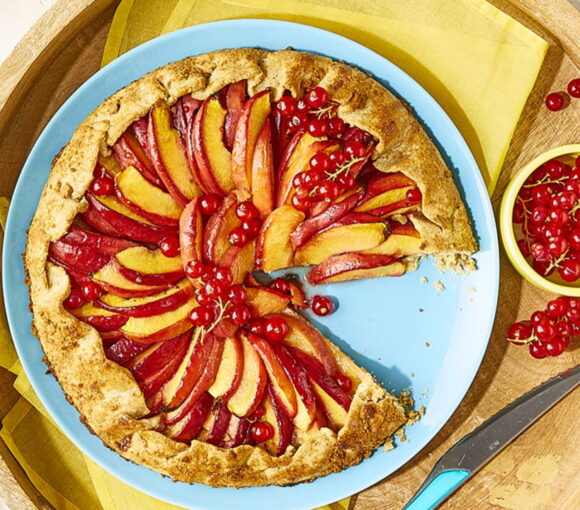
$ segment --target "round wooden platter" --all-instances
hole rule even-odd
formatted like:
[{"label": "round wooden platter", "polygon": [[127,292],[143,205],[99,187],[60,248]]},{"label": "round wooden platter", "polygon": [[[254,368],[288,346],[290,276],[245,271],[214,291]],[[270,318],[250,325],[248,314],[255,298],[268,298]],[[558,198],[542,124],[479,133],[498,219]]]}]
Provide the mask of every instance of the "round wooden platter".
[{"label": "round wooden platter", "polygon": [[[46,123],[71,93],[98,69],[102,52],[117,0],[59,0],[31,30],[0,69],[0,195],[10,196],[28,153]],[[442,454],[464,435],[516,398],[547,379],[580,362],[580,342],[576,339],[566,353],[558,358],[535,360],[528,355],[525,348],[509,345],[503,337],[508,324],[543,307],[552,296],[533,287],[521,279],[502,252],[500,297],[493,333],[480,370],[465,399],[446,425],[421,453],[385,480],[352,498],[351,507],[358,509],[399,509],[410,498]],[[580,466],[578,450],[580,431],[577,426],[580,392],[569,396],[507,448],[442,505],[443,509],[497,509],[520,510],[580,508],[580,491],[576,476]],[[550,147],[580,141],[580,101],[573,101],[563,112],[551,113],[542,104],[548,91],[563,90],[570,79],[580,76],[580,13],[565,0],[546,2],[539,0],[491,0],[494,4],[546,39],[550,46],[536,84],[530,96],[513,138],[493,201],[496,211],[504,189],[511,175],[526,162]],[[2,443],[0,444],[0,496],[10,508],[48,508]],[[17,397],[10,374],[0,369],[0,418],[6,414]]]}]

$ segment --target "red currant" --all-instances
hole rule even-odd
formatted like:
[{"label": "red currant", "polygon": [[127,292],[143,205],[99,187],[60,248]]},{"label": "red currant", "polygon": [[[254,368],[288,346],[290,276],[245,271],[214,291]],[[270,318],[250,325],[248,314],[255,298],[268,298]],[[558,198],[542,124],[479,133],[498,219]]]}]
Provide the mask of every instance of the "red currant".
[{"label": "red currant", "polygon": [[293,178],[292,182],[293,188],[297,188],[301,187],[304,183],[304,179],[306,174],[306,172],[298,172]]},{"label": "red currant", "polygon": [[308,118],[307,114],[299,111],[291,116],[289,126],[292,131],[298,131],[306,126],[308,122]]},{"label": "red currant", "polygon": [[328,153],[323,152],[317,152],[310,160],[310,169],[315,170],[325,171],[330,169],[331,164]]},{"label": "red currant", "polygon": [[530,256],[530,249],[528,244],[525,239],[521,239],[517,241],[518,246],[523,256],[526,258]]},{"label": "red currant", "polygon": [[274,435],[274,431],[273,427],[269,423],[260,421],[252,424],[250,430],[252,438],[257,442],[260,443],[270,440]]},{"label": "red currant", "polygon": [[561,110],[564,106],[565,100],[563,94],[559,92],[555,92],[547,95],[545,101],[546,107],[551,111],[556,111]]},{"label": "red currant", "polygon": [[352,380],[346,376],[342,374],[338,374],[336,377],[336,381],[341,388],[346,392],[350,392],[352,388]]},{"label": "red currant", "polygon": [[213,278],[223,289],[227,287],[232,283],[233,277],[232,273],[230,269],[226,267],[217,267],[214,273]]},{"label": "red currant", "polygon": [[322,182],[325,176],[324,172],[319,170],[312,170],[305,172],[303,185],[306,189],[311,190],[321,182]]},{"label": "red currant", "polygon": [[549,316],[553,318],[557,318],[561,317],[565,314],[567,307],[567,301],[565,297],[559,297],[548,302],[546,307],[546,311]]},{"label": "red currant", "polygon": [[343,149],[345,154],[348,159],[358,158],[362,158],[365,154],[366,150],[363,144],[360,142],[352,140],[346,143]]},{"label": "red currant", "polygon": [[213,303],[213,297],[209,296],[205,291],[203,287],[195,292],[195,296],[196,302],[200,305],[209,305]]},{"label": "red currant", "polygon": [[535,311],[531,316],[530,321],[532,325],[534,327],[539,324],[550,324],[550,319],[547,313],[543,311]]},{"label": "red currant", "polygon": [[306,96],[306,100],[312,108],[318,108],[323,107],[327,103],[328,99],[328,94],[326,90],[320,86],[316,86],[309,91]]},{"label": "red currant", "polygon": [[578,204],[578,198],[575,192],[567,190],[563,190],[558,196],[559,206],[564,210],[568,211],[574,207]]},{"label": "red currant", "polygon": [[549,355],[548,354],[543,346],[543,345],[538,342],[534,341],[529,344],[529,350],[530,354],[535,358],[540,359],[542,359]]},{"label": "red currant", "polygon": [[266,322],[262,319],[254,319],[250,321],[248,326],[248,330],[252,333],[259,336],[264,336],[265,331],[264,330],[264,322]]},{"label": "red currant", "polygon": [[164,237],[159,244],[159,248],[162,254],[168,257],[175,257],[179,254],[180,250],[180,240],[176,237]]},{"label": "red currant", "polygon": [[248,241],[248,236],[241,226],[238,226],[231,230],[228,236],[229,242],[234,246],[240,247],[245,245]]},{"label": "red currant", "polygon": [[550,265],[549,261],[543,261],[533,260],[532,265],[533,269],[539,274],[545,277],[546,277],[553,273],[554,272],[554,268],[550,266]]},{"label": "red currant", "polygon": [[200,207],[203,214],[207,216],[214,214],[219,208],[222,202],[222,200],[217,195],[213,194],[208,194],[200,197]]},{"label": "red currant", "polygon": [[539,224],[544,223],[547,218],[549,213],[549,209],[545,206],[541,205],[538,205],[531,211],[530,216],[530,220],[534,223]]},{"label": "red currant", "polygon": [[201,277],[204,271],[204,264],[200,260],[196,259],[191,259],[193,260],[188,261],[185,267],[185,272],[188,277],[193,279]]},{"label": "red currant", "polygon": [[308,131],[310,135],[316,138],[320,138],[326,136],[328,132],[328,125],[326,121],[322,119],[312,119],[308,124]]},{"label": "red currant", "polygon": [[345,122],[341,118],[335,117],[328,120],[329,134],[331,137],[338,138],[344,133],[346,126]]},{"label": "red currant", "polygon": [[215,273],[217,269],[215,266],[208,265],[204,265],[201,277],[203,282],[208,282],[214,279]]},{"label": "red currant", "polygon": [[244,201],[237,205],[235,213],[238,218],[242,221],[247,221],[259,218],[260,214],[259,210],[256,207],[251,201]]},{"label": "red currant", "polygon": [[221,296],[224,292],[224,288],[217,280],[213,280],[206,283],[203,288],[205,294],[211,298],[215,299]]},{"label": "red currant", "polygon": [[545,171],[551,178],[555,180],[560,179],[564,175],[565,165],[557,159],[548,161],[545,165]]},{"label": "red currant", "polygon": [[543,342],[551,340],[556,334],[556,328],[550,323],[545,323],[541,323],[534,326],[534,331],[538,339]]},{"label": "red currant", "polygon": [[551,239],[547,244],[547,249],[550,254],[554,257],[558,257],[566,252],[569,246],[569,244],[565,237],[559,236]]},{"label": "red currant", "polygon": [[241,285],[233,285],[227,289],[226,294],[226,298],[230,301],[235,304],[242,304],[246,301],[247,295],[245,288]]},{"label": "red currant", "polygon": [[190,319],[193,324],[198,327],[210,325],[215,318],[214,311],[212,307],[205,305],[201,305],[203,306],[198,306],[193,309],[190,315]]},{"label": "red currant", "polygon": [[568,235],[568,240],[571,246],[574,250],[580,250],[580,228],[575,228],[575,229],[571,231]]},{"label": "red currant", "polygon": [[279,317],[270,317],[265,320],[264,327],[264,333],[267,339],[274,341],[280,341],[285,338],[289,331],[289,327],[287,323],[283,318]]},{"label": "red currant", "polygon": [[545,343],[544,347],[547,354],[554,357],[558,356],[563,353],[565,349],[565,345],[563,341],[560,337],[556,336],[549,341]]},{"label": "red currant", "polygon": [[304,211],[308,210],[311,204],[311,200],[310,197],[306,196],[307,197],[301,197],[296,194],[294,194],[291,199],[291,203],[294,208],[300,211]]},{"label": "red currant", "polygon": [[259,219],[254,219],[252,220],[244,221],[240,224],[242,229],[248,236],[251,239],[255,238],[258,234],[260,230],[262,223]]},{"label": "red currant", "polygon": [[[512,221],[517,224],[520,224],[524,222],[526,214],[525,213],[524,207],[520,201],[519,201],[515,203],[512,215]],[[407,198],[408,198],[409,191],[413,190],[409,190],[408,192],[407,190]]]},{"label": "red currant", "polygon": [[531,254],[533,258],[537,261],[542,262],[546,262],[550,260],[550,256],[548,251],[545,245],[541,242],[537,241],[532,244],[530,250],[531,248]]},{"label": "red currant", "polygon": [[282,116],[288,117],[292,116],[295,112],[297,108],[297,103],[296,99],[291,96],[283,96],[276,105],[277,110],[279,111]]},{"label": "red currant", "polygon": [[562,279],[567,282],[575,282],[580,276],[580,263],[575,260],[564,260],[560,265],[558,271]]},{"label": "red currant", "polygon": [[532,198],[534,202],[539,205],[544,205],[548,204],[552,196],[552,188],[547,184],[542,184],[535,186],[532,190]]},{"label": "red currant", "polygon": [[114,189],[114,183],[112,179],[108,177],[96,177],[91,183],[90,188],[91,192],[95,195],[104,196],[112,194]]},{"label": "red currant", "polygon": [[80,288],[83,298],[88,301],[93,301],[98,298],[101,294],[101,289],[95,282],[90,281],[82,284]]},{"label": "red currant", "polygon": [[572,327],[568,322],[564,321],[559,321],[556,325],[557,333],[560,337],[565,338],[569,337],[572,335],[573,331],[572,332]]},{"label": "red currant", "polygon": [[568,83],[567,90],[570,96],[574,97],[575,98],[580,98],[580,78],[575,78]]},{"label": "red currant", "polygon": [[526,322],[516,322],[509,327],[507,332],[507,336],[508,340],[514,343],[523,343],[532,336],[532,329],[530,325]]},{"label": "red currant", "polygon": [[64,300],[64,304],[65,308],[70,309],[74,309],[78,308],[84,304],[85,300],[82,290],[78,288],[72,288],[68,297]]},{"label": "red currant", "polygon": [[406,193],[406,199],[412,202],[420,202],[422,198],[422,194],[419,188],[411,188],[413,189],[409,189]]},{"label": "red currant", "polygon": [[270,287],[275,290],[285,294],[289,294],[291,293],[291,289],[290,284],[285,278],[276,278],[271,282]]},{"label": "red currant", "polygon": [[339,196],[340,192],[339,186],[336,182],[332,181],[325,181],[319,185],[317,192],[317,196],[322,199],[328,201],[332,202]]},{"label": "red currant", "polygon": [[347,190],[352,189],[355,185],[355,181],[354,177],[346,173],[342,173],[344,174],[339,175],[336,181],[343,190]]},{"label": "red currant", "polygon": [[339,149],[337,149],[329,154],[329,159],[331,167],[331,168],[335,168],[343,164],[345,159],[343,151]]},{"label": "red currant", "polygon": [[327,296],[315,295],[312,299],[311,307],[313,312],[317,315],[322,316],[326,316],[334,312],[335,308],[334,302]]},{"label": "red currant", "polygon": [[549,213],[549,220],[551,224],[558,226],[564,226],[569,221],[569,217],[568,213],[564,210],[560,208],[552,208]]},{"label": "red currant", "polygon": [[247,324],[251,317],[251,312],[249,306],[245,304],[236,304],[230,308],[230,317],[232,322],[237,326],[241,327]]},{"label": "red currant", "polygon": [[305,114],[309,113],[311,108],[308,102],[303,98],[297,100],[296,107],[298,113],[303,113]]}]

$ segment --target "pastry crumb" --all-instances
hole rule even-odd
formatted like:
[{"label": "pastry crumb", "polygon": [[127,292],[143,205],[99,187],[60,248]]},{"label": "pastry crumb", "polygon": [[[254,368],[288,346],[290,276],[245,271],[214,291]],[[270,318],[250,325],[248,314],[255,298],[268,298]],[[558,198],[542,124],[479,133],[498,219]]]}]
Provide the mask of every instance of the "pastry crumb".
[{"label": "pastry crumb", "polygon": [[423,308],[419,308],[418,310],[419,312],[423,312],[425,310]]},{"label": "pastry crumb", "polygon": [[382,451],[387,452],[394,449],[395,447],[395,446],[392,439],[391,438],[384,444],[383,449],[384,450]]},{"label": "pastry crumb", "polygon": [[468,292],[477,292],[477,289],[476,288],[472,286],[468,286],[467,289]]},{"label": "pastry crumb", "polygon": [[428,282],[428,278],[427,278],[424,276],[423,275],[420,279],[420,283],[426,283]]},{"label": "pastry crumb", "polygon": [[445,288],[441,281],[437,280],[438,281],[433,282],[433,285],[437,291],[441,291],[445,290]]},{"label": "pastry crumb", "polygon": [[427,348],[430,347],[430,343],[429,342],[425,342],[425,345]]},{"label": "pastry crumb", "polygon": [[409,377],[413,377],[416,375],[412,372],[409,372],[408,375]]},{"label": "pastry crumb", "polygon": [[476,270],[476,265],[474,260],[470,255],[455,253],[457,254],[447,254],[438,256],[437,259],[436,266],[442,271],[454,270],[456,272],[461,275],[465,275],[472,271]]}]

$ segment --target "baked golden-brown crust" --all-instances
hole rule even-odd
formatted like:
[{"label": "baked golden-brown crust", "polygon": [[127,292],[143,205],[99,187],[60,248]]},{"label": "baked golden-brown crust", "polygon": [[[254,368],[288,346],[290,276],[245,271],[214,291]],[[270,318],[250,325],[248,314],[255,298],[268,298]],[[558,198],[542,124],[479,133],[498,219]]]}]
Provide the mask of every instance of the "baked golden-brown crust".
[{"label": "baked golden-brown crust", "polygon": [[270,52],[254,49],[237,49],[220,51],[185,59],[156,70],[111,96],[78,127],[71,140],[55,160],[29,231],[25,261],[34,316],[33,329],[41,342],[47,358],[64,391],[88,425],[107,445],[128,459],[155,469],[177,480],[235,487],[274,484],[290,484],[313,479],[358,463],[391,436],[405,422],[405,413],[398,401],[377,384],[367,372],[359,368],[335,347],[331,346],[339,361],[359,371],[361,382],[356,391],[346,424],[337,434],[325,428],[311,434],[298,448],[290,447],[284,455],[275,458],[260,448],[242,446],[228,450],[194,440],[190,446],[172,440],[155,430],[158,418],[139,419],[149,413],[143,395],[129,371],[106,358],[98,332],[66,312],[61,304],[71,289],[66,270],[47,262],[49,243],[63,237],[77,214],[88,207],[83,196],[89,185],[99,152],[108,153],[110,147],[133,121],[146,115],[159,99],[172,104],[186,92],[198,99],[204,99],[232,82],[247,78],[250,95],[269,87],[275,100],[287,89],[298,96],[316,84],[326,88],[331,98],[339,103],[338,113],[345,121],[368,131],[379,140],[374,156],[376,167],[385,172],[401,171],[415,180],[423,193],[423,209],[411,217],[421,234],[424,252],[471,254],[476,248],[467,214],[449,170],[423,129],[401,101],[365,74],[345,64],[311,54],[289,50]]}]

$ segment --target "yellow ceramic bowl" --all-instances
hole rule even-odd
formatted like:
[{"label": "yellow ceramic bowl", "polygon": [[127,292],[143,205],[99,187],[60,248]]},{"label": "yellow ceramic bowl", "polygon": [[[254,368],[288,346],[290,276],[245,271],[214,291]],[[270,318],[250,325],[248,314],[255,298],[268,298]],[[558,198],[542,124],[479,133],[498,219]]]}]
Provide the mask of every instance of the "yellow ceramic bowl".
[{"label": "yellow ceramic bowl", "polygon": [[500,228],[503,245],[512,264],[522,277],[534,285],[544,290],[557,294],[580,297],[580,281],[573,283],[564,282],[555,271],[549,278],[545,278],[536,272],[524,257],[518,246],[512,218],[514,205],[519,191],[530,174],[541,165],[550,160],[564,156],[577,157],[580,153],[580,144],[572,144],[558,147],[544,153],[537,157],[522,168],[511,180],[503,196],[500,213]]}]

